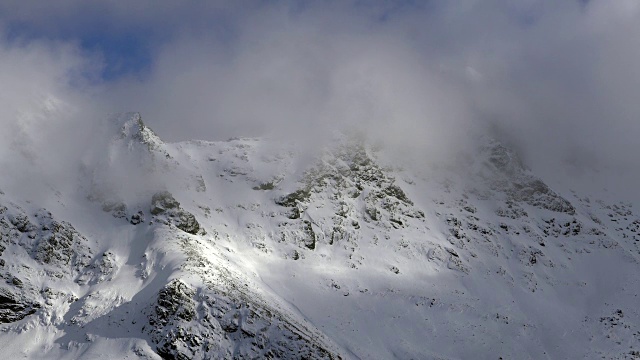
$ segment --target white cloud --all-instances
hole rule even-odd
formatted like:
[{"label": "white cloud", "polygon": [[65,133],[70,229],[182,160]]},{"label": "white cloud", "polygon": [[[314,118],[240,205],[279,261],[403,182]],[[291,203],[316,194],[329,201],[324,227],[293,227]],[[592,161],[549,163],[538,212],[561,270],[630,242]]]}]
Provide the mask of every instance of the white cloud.
[{"label": "white cloud", "polygon": [[[635,180],[640,163],[635,154],[639,152],[640,105],[635,98],[640,91],[640,36],[640,11],[636,1],[609,2],[602,0],[583,2],[528,1],[524,2],[490,1],[436,2],[415,6],[380,1],[375,6],[341,2],[261,3],[250,8],[221,2],[175,6],[175,2],[155,2],[153,7],[106,2],[66,1],[40,3],[40,11],[25,2],[3,2],[6,23],[17,22],[52,31],[91,26],[90,18],[114,31],[144,31],[150,34],[153,64],[147,76],[91,85],[70,85],[69,74],[84,72],[95,59],[83,59],[71,45],[43,40],[0,49],[0,77],[4,76],[0,99],[5,137],[19,143],[41,144],[50,134],[65,126],[40,127],[41,122],[75,124],[61,120],[74,115],[52,115],[38,108],[48,99],[65,105],[63,114],[82,114],[86,122],[97,122],[109,112],[141,111],[147,123],[169,140],[196,138],[218,139],[239,135],[258,135],[269,132],[288,137],[321,138],[339,125],[370,129],[371,136],[384,138],[395,147],[407,146],[439,158],[464,145],[476,128],[492,128],[519,148],[533,167],[549,174],[565,166],[565,159],[584,166],[625,168]],[[2,159],[6,162],[10,142],[3,140]],[[18,115],[21,109],[47,116]],[[24,148],[40,152],[38,146]]]}]

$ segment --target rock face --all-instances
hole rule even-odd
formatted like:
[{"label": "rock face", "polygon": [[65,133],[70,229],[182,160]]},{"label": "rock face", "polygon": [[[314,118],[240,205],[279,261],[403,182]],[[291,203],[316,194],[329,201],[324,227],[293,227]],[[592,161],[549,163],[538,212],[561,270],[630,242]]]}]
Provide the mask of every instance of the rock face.
[{"label": "rock face", "polygon": [[0,323],[13,323],[37,315],[45,322],[52,321],[48,317],[53,306],[52,297],[67,297],[67,291],[61,292],[48,287],[38,288],[39,279],[44,277],[49,282],[58,284],[64,279],[74,284],[82,283],[84,278],[90,278],[89,270],[93,255],[88,239],[82,235],[68,222],[56,220],[49,211],[42,208],[29,213],[15,203],[7,202],[3,205],[0,200],[0,261],[0,265],[6,273],[0,275],[5,280],[5,284],[0,286]]},{"label": "rock face", "polygon": [[153,195],[151,203],[150,213],[157,219],[164,222],[175,225],[178,229],[191,234],[196,235],[201,229],[200,225],[193,214],[186,211],[180,207],[180,203],[167,191],[163,191]]},{"label": "rock face", "polygon": [[42,232],[39,235],[40,238],[34,250],[34,257],[42,263],[63,267],[70,266],[78,271],[82,268],[87,265],[89,254],[82,257],[86,239],[75,230],[72,225],[66,222],[59,223],[55,221],[50,221],[51,217],[45,217],[45,224],[41,225]]},{"label": "rock face", "polygon": [[243,301],[218,293],[206,290],[197,295],[197,290],[180,280],[173,280],[159,292],[156,304],[152,306],[148,319],[148,323],[152,339],[157,345],[157,352],[165,359],[251,358],[312,359],[335,359],[339,358],[302,330],[293,326],[270,309],[265,308],[258,302],[247,299]]},{"label": "rock face", "polygon": [[14,206],[10,211],[5,205],[0,207],[0,239],[3,243],[0,254],[9,246],[16,245],[29,252],[34,259],[54,271],[70,275],[77,275],[86,267],[92,257],[92,253],[88,246],[88,241],[70,223],[57,221],[53,218],[51,213],[43,209],[37,210],[32,216],[28,216],[20,207],[10,204]]},{"label": "rock face", "polygon": [[491,175],[483,175],[490,179],[492,189],[505,192],[509,197],[512,202],[521,203],[526,203],[532,206],[558,212],[566,213],[570,215],[575,214],[575,209],[571,203],[552,190],[540,179],[532,175],[523,165],[516,153],[494,140],[490,140],[488,144],[482,150],[481,156],[488,158],[488,165],[491,171]]},{"label": "rock face", "polygon": [[168,210],[172,210],[179,209],[180,205],[167,190],[163,192],[157,193],[153,195],[151,203],[151,209],[150,211],[152,215],[158,215],[164,213]]},{"label": "rock face", "polygon": [[127,113],[114,117],[112,120],[116,126],[119,126],[118,138],[130,142],[126,145],[128,147],[135,143],[143,144],[149,152],[160,152],[169,157],[168,153],[163,148],[164,142],[156,135],[154,131],[145,125],[140,114],[141,113]]},{"label": "rock face", "polygon": [[[314,166],[303,175],[302,188],[276,199],[274,203],[290,209],[286,216],[291,220],[280,223],[282,241],[298,244],[310,250],[314,250],[319,240],[331,245],[338,243],[348,243],[361,236],[359,229],[362,223],[376,224],[385,228],[402,229],[412,219],[421,221],[424,217],[424,212],[418,209],[392,177],[372,159],[370,152],[362,141],[347,143],[328,153]],[[324,196],[328,196],[333,206],[333,214],[330,220],[321,224],[305,216],[306,209],[314,203],[327,201]]]},{"label": "rock face", "polygon": [[21,320],[30,315],[34,314],[40,307],[40,305],[31,301],[16,293],[11,292],[9,289],[4,288],[0,288],[0,323],[9,323]]}]

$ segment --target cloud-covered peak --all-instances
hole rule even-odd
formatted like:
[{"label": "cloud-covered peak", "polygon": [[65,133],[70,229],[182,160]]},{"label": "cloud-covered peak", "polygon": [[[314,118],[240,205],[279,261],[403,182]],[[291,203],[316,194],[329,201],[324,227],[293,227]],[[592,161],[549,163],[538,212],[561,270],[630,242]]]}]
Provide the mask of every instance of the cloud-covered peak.
[{"label": "cloud-covered peak", "polygon": [[[0,95],[0,120],[6,139],[0,147],[3,162],[26,142],[19,141],[26,131],[40,134],[34,144],[62,143],[47,164],[67,163],[98,140],[77,133],[98,133],[106,114],[136,110],[145,115],[145,123],[167,142],[194,139],[220,140],[232,137],[270,135],[283,140],[292,139],[316,148],[329,140],[334,129],[356,129],[404,154],[413,154],[427,160],[448,158],[472,142],[478,132],[500,133],[499,140],[518,150],[524,163],[540,174],[576,176],[594,168],[624,173],[621,187],[632,188],[640,177],[637,157],[640,107],[635,98],[640,89],[636,68],[640,58],[638,39],[640,12],[631,0],[611,4],[602,0],[556,3],[538,0],[515,5],[500,1],[390,5],[386,2],[270,3],[231,6],[218,2],[177,6],[160,0],[154,7],[96,2],[88,3],[71,0],[36,5],[15,1],[0,5],[0,26],[6,29],[0,49],[0,73],[6,91]],[[37,122],[16,115],[15,109],[32,110],[31,101],[46,93],[68,105],[62,113]],[[106,68],[128,67],[122,57],[137,56],[139,50],[145,54],[144,70],[107,79],[98,75]],[[111,46],[130,35],[136,39],[133,45]],[[28,149],[36,155],[47,151],[34,145]]]},{"label": "cloud-covered peak", "polygon": [[153,130],[144,124],[141,114],[137,112],[130,112],[126,113],[115,115],[109,120],[118,127],[118,141],[126,143],[128,148],[132,148],[135,143],[140,143],[146,146],[149,151],[155,150],[159,150],[163,143],[163,142],[153,131]]}]

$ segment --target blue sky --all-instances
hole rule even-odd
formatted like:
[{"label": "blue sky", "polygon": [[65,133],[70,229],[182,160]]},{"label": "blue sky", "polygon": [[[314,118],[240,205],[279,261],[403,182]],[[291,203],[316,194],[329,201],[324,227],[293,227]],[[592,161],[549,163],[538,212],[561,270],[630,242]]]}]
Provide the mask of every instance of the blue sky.
[{"label": "blue sky", "polygon": [[[128,9],[126,5],[116,5],[111,8],[108,1],[83,2],[79,1],[50,1],[48,5],[38,4],[34,5],[12,0],[7,0],[0,7],[5,16],[0,16],[8,42],[39,40],[74,42],[85,53],[99,57],[103,62],[103,68],[100,73],[101,80],[110,81],[126,76],[145,76],[154,64],[158,48],[168,43],[175,37],[188,33],[196,37],[212,37],[219,41],[231,41],[244,19],[262,11],[268,12],[275,8],[295,16],[322,10],[321,2],[304,0],[294,1],[281,1],[265,0],[242,2],[214,1],[201,3],[190,1],[177,4],[166,1],[152,2],[144,0],[132,3],[137,4]],[[426,1],[402,0],[398,1],[369,1],[329,2],[327,8],[337,12],[349,12],[357,17],[367,18],[374,23],[383,23],[404,12],[427,8]],[[18,9],[16,16],[10,16],[13,9]]]},{"label": "blue sky", "polygon": [[[153,3],[144,1],[139,3],[147,5],[150,13],[157,12],[156,19],[150,18],[137,22],[135,18],[146,9],[138,7],[131,8],[131,14],[121,14],[128,10],[124,6],[120,12],[109,9],[107,2],[61,2],[56,6],[40,8],[35,6],[32,12],[53,11],[54,15],[45,19],[39,16],[15,17],[8,16],[3,23],[8,43],[36,41],[61,41],[74,43],[89,56],[94,56],[102,61],[102,68],[99,75],[102,80],[109,81],[128,76],[144,77],[152,67],[158,48],[182,32],[191,32],[200,37],[203,32],[208,36],[221,37],[230,36],[231,26],[228,26],[232,16],[226,13],[225,4],[209,8],[201,6],[188,6],[194,2],[184,2],[184,8],[171,14],[175,7],[169,6],[156,10]],[[303,6],[303,2],[292,5],[292,10]],[[4,6],[10,11],[11,6],[23,6],[15,3]],[[256,6],[262,2],[254,2]]]},{"label": "blue sky", "polygon": [[132,33],[121,34],[114,36],[109,33],[102,33],[98,32],[89,36],[83,35],[80,39],[80,46],[87,51],[100,53],[104,58],[105,65],[101,75],[106,80],[110,80],[124,75],[133,74],[143,74],[149,70],[152,62],[152,51],[149,43],[149,39],[143,35]]},{"label": "blue sky", "polygon": [[[209,2],[188,1],[184,2],[154,1],[121,2],[97,1],[56,0],[44,2],[27,2],[8,0],[0,3],[0,26],[8,43],[27,43],[31,41],[56,41],[72,43],[88,55],[103,62],[100,74],[102,80],[109,81],[128,76],[145,76],[153,65],[158,48],[170,42],[174,37],[188,32],[196,36],[228,38],[232,31],[234,18],[247,10],[230,2],[213,1]],[[256,1],[253,6],[246,8],[260,7],[263,1]]]},{"label": "blue sky", "polygon": [[68,41],[76,43],[81,50],[87,53],[99,56],[104,63],[100,73],[101,79],[107,81],[113,80],[123,76],[130,75],[142,76],[149,71],[153,60],[152,45],[157,40],[150,34],[143,31],[135,31],[113,32],[100,26],[85,28],[71,29],[52,36],[49,32],[26,24],[10,24],[7,28],[7,38],[10,43],[38,40],[49,40]]}]

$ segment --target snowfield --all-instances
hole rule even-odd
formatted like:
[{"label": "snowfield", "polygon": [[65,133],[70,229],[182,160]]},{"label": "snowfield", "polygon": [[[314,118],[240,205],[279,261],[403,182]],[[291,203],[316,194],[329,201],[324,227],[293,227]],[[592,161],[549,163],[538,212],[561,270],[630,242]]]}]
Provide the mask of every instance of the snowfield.
[{"label": "snowfield", "polygon": [[67,193],[51,184],[54,201],[17,198],[9,191],[0,192],[0,346],[4,358],[115,359],[260,359],[264,358],[357,359],[627,359],[640,358],[640,262],[640,218],[634,204],[551,187],[525,167],[516,153],[492,139],[485,139],[475,153],[457,163],[435,167],[417,163],[415,159],[395,160],[357,136],[339,135],[311,160],[296,150],[296,145],[263,139],[240,138],[222,142],[191,141],[167,144],[143,123],[139,113],[128,113],[111,118],[105,147],[88,154],[78,170],[76,191]]}]

